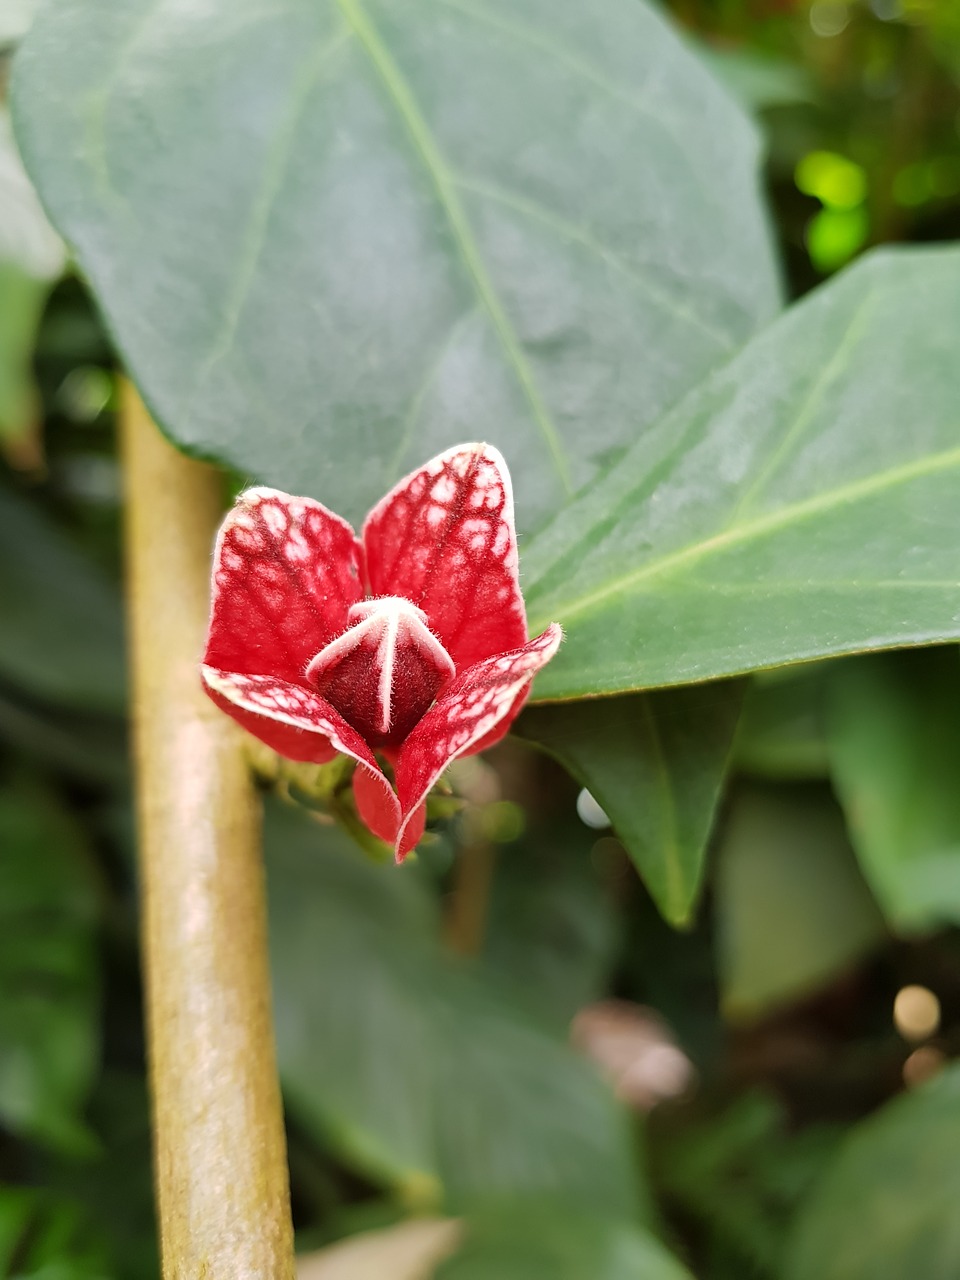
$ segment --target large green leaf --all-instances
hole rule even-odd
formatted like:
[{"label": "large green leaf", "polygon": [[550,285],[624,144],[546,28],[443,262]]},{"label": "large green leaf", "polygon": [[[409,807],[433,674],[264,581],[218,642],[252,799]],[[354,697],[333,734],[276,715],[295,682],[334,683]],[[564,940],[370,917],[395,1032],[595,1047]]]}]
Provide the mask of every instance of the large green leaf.
[{"label": "large green leaf", "polygon": [[0,842],[3,890],[0,899],[0,1118],[9,1129],[69,1149],[84,1149],[89,1142],[79,1116],[95,1073],[99,1036],[97,1023],[98,981],[95,947],[96,890],[81,835],[47,793],[25,789],[0,792]]},{"label": "large green leaf", "polygon": [[561,652],[537,680],[538,697],[559,698],[693,681],[853,650],[926,643],[960,635],[957,511],[960,503],[960,372],[953,337],[960,329],[960,251],[939,249],[875,253],[792,308],[641,438],[619,464],[541,533],[525,551],[524,577],[533,628],[558,619],[568,631]]},{"label": "large green leaf", "polygon": [[627,1124],[591,1066],[507,998],[500,985],[444,951],[436,941],[435,903],[418,882],[415,864],[400,869],[366,862],[354,849],[341,847],[335,832],[312,823],[293,811],[272,809],[267,826],[272,948],[279,1059],[290,1108],[363,1170],[428,1202],[440,1198],[454,1209],[481,1196],[562,1193],[587,1205],[628,1214],[636,1211],[636,1190]]},{"label": "large green leaf", "polygon": [[894,1101],[853,1130],[800,1214],[784,1273],[784,1280],[929,1280],[954,1280],[960,1272],[960,1159],[960,1065],[955,1065],[912,1094]]},{"label": "large green leaf", "polygon": [[40,11],[18,58],[14,92],[18,131],[28,164],[55,222],[76,250],[136,379],[162,424],[184,448],[223,458],[263,480],[308,491],[355,519],[407,468],[458,439],[484,438],[501,446],[514,469],[520,518],[528,526],[579,487],[777,308],[777,287],[755,176],[757,138],[746,117],[655,11],[633,0],[395,0],[213,0],[198,6],[143,0],[59,0]]},{"label": "large green leaf", "polygon": [[857,961],[884,937],[883,920],[860,874],[845,834],[842,815],[829,793],[812,787],[750,787],[737,791],[717,854],[716,904],[720,978],[724,1008],[731,1016],[747,1018],[807,995]]},{"label": "large green leaf", "polygon": [[123,706],[123,638],[119,595],[105,576],[35,505],[11,490],[0,485],[0,599],[3,611],[0,629],[0,681],[22,687],[36,698],[85,710],[121,710]]},{"label": "large green leaf", "polygon": [[658,1240],[630,1223],[585,1214],[582,1207],[560,1203],[514,1204],[493,1207],[465,1222],[465,1243],[452,1257],[442,1262],[434,1273],[436,1280],[692,1280],[689,1272]]},{"label": "large green leaf", "polygon": [[869,655],[837,667],[828,684],[828,742],[834,780],[846,814],[849,833],[866,876],[892,924],[909,931],[945,923],[960,924],[960,654],[954,646],[911,653]]},{"label": "large green leaf", "polygon": [[666,918],[678,926],[689,922],[702,880],[703,856],[739,716],[743,688],[739,682],[720,682],[707,688],[690,688],[529,709],[519,723],[518,732],[556,757],[589,790],[604,809]]}]

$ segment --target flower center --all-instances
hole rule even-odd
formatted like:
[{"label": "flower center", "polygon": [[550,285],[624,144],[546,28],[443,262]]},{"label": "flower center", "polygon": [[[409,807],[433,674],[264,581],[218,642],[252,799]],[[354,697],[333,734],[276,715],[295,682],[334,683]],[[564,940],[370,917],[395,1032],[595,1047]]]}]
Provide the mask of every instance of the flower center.
[{"label": "flower center", "polygon": [[426,626],[426,615],[404,597],[384,597],[359,602],[350,608],[348,629],[331,642],[312,659],[306,670],[306,678],[373,747],[398,747],[429,708],[454,673],[454,664],[443,646]]}]

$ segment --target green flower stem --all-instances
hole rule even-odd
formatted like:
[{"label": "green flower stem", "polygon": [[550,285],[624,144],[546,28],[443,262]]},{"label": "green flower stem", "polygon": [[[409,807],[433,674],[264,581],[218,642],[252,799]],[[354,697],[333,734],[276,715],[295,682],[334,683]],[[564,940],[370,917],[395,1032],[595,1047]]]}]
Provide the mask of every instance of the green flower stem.
[{"label": "green flower stem", "polygon": [[259,806],[238,729],[204,697],[197,670],[207,615],[211,545],[222,506],[216,470],[183,457],[160,436],[131,386],[124,386],[122,407],[127,521],[126,528],[143,916],[143,948],[153,1102],[158,1206],[164,1280],[292,1280],[294,1267],[287,1166],[270,1005]]}]

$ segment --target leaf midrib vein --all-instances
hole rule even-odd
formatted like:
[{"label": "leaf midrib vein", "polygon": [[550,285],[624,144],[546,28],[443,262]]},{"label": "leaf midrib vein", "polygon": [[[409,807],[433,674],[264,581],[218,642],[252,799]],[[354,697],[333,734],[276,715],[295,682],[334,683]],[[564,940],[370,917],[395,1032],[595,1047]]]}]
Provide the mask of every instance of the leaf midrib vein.
[{"label": "leaf midrib vein", "polygon": [[543,401],[517,336],[502,306],[484,265],[469,222],[447,165],[408,84],[359,0],[336,0],[337,5],[359,40],[400,116],[432,182],[438,201],[445,215],[462,261],[481,301],[486,309],[505,355],[512,368],[546,444],[556,471],[567,494],[572,496],[573,485],[559,435]]},{"label": "leaf midrib vein", "polygon": [[[566,621],[636,584],[730,547],[779,530],[840,505],[856,502],[899,484],[960,465],[960,446],[857,480],[751,520],[648,562],[630,572],[610,580],[601,587],[552,611],[557,621]],[[540,630],[546,623],[537,621],[530,624],[534,630]]]},{"label": "leaf midrib vein", "polygon": [[662,847],[666,886],[666,897],[671,909],[681,914],[685,908],[681,867],[676,803],[659,728],[649,698],[643,698],[642,703],[643,713],[662,799]]}]

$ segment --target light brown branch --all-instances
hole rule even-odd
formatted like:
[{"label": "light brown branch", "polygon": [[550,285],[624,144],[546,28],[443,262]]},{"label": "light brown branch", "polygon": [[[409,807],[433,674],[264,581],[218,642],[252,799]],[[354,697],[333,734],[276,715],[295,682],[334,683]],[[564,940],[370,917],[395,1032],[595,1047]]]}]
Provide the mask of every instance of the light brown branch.
[{"label": "light brown branch", "polygon": [[214,469],[184,458],[160,436],[131,386],[123,387],[122,418],[127,497],[127,548],[144,938],[143,945],[153,1101],[158,1205],[164,1280],[292,1280],[294,1270],[287,1169],[269,996],[259,807],[234,725],[202,694],[197,667],[207,617],[212,539],[221,509],[219,479]]}]

